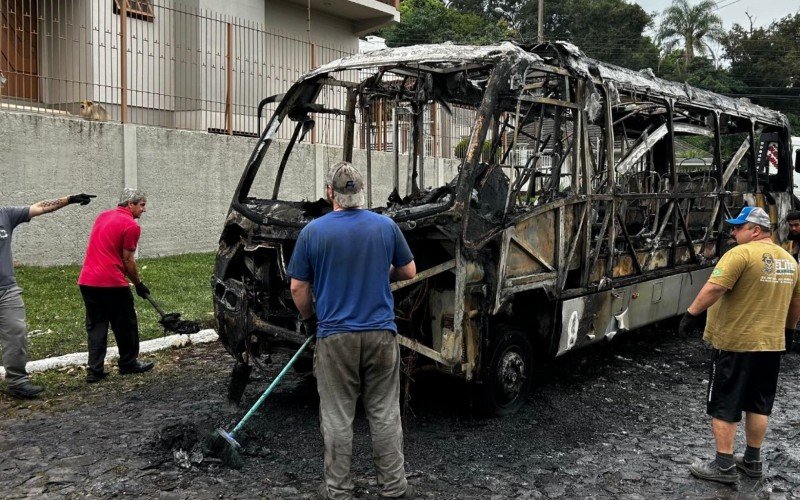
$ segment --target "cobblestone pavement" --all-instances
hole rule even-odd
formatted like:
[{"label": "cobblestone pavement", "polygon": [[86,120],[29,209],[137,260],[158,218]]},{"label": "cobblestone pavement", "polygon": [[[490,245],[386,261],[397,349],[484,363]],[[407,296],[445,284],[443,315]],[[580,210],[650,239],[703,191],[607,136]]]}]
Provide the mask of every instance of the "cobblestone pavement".
[{"label": "cobblestone pavement", "polygon": [[[409,478],[421,497],[449,499],[478,498],[800,498],[800,355],[785,356],[777,401],[763,451],[768,466],[764,480],[741,479],[736,488],[694,480],[686,468],[695,457],[711,456],[713,446],[704,406],[708,353],[699,340],[681,341],[662,331],[650,330],[617,337],[613,342],[540,365],[531,400],[517,415],[487,420],[472,416],[467,389],[460,383],[432,373],[417,377],[406,414],[405,448]],[[179,359],[160,363],[155,373],[135,377],[136,383],[117,383],[118,376],[89,388],[77,383],[49,401],[19,404],[0,399],[0,490],[3,498],[149,497],[158,498],[311,498],[321,477],[322,445],[318,430],[316,391],[312,377],[293,374],[268,400],[244,436],[246,465],[241,471],[227,469],[210,457],[203,457],[194,442],[219,425],[230,426],[245,410],[224,403],[230,359],[218,343],[182,350]],[[377,498],[366,420],[357,416],[353,466],[358,498]],[[248,386],[244,402],[251,405],[275,372]],[[287,358],[276,356],[275,371]],[[736,447],[744,448],[741,430]]]}]

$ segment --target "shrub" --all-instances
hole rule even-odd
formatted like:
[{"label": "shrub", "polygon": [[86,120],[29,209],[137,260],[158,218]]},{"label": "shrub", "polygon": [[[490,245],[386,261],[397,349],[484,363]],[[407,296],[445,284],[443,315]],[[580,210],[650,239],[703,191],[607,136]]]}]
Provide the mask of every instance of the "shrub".
[{"label": "shrub", "polygon": [[[465,136],[457,143],[454,149],[454,155],[458,158],[463,160],[466,156],[467,148],[470,138],[467,136]],[[487,140],[483,142],[481,157],[481,161],[488,161],[491,156],[491,150],[492,142]]]}]

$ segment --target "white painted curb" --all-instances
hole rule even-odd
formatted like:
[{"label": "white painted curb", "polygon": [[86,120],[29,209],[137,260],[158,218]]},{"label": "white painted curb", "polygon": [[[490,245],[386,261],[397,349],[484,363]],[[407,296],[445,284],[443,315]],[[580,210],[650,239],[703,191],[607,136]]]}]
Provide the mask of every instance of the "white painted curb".
[{"label": "white painted curb", "polygon": [[[157,351],[169,348],[184,347],[191,344],[213,342],[219,338],[214,329],[206,329],[194,334],[189,335],[177,334],[146,341],[140,342],[140,353],[145,353]],[[83,365],[88,364],[88,352],[79,352],[55,357],[27,362],[26,369],[28,373],[33,373],[70,366]],[[119,355],[117,347],[109,347],[107,351],[106,360],[117,359]],[[0,378],[5,378],[4,368],[0,367]]]}]

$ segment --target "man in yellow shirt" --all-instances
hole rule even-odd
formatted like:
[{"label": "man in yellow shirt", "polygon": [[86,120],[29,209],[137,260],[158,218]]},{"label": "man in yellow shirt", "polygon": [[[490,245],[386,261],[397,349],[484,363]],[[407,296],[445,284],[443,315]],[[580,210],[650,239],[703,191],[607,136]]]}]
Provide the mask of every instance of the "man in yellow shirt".
[{"label": "man in yellow shirt", "polygon": [[[714,347],[707,396],[707,412],[712,418],[712,429],[716,444],[716,457],[709,461],[697,461],[690,466],[690,472],[698,478],[730,484],[738,482],[737,468],[750,477],[759,478],[764,474],[760,453],[776,391],[781,355],[786,350],[786,336],[790,328],[793,332],[800,316],[800,284],[796,259],[772,241],[772,224],[766,212],[758,207],[744,207],[736,219],[727,219],[738,245],[722,256],[708,280],[686,312],[679,328],[684,333],[696,324],[698,315],[708,309],[708,318],[703,338]],[[745,430],[747,446],[745,453],[733,455],[735,435],[743,411],[746,415]]]}]

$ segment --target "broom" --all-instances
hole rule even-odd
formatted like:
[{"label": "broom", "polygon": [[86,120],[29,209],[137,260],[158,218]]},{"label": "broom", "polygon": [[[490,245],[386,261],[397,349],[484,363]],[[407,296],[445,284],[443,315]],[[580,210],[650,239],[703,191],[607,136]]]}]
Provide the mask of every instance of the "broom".
[{"label": "broom", "polygon": [[241,455],[241,446],[235,437],[268,396],[280,382],[287,372],[313,340],[315,336],[310,336],[303,344],[241,420],[237,424],[232,431],[228,432],[221,428],[217,428],[208,438],[207,446],[211,454],[221,459],[224,464],[232,468],[239,469],[244,465],[244,461]]}]

